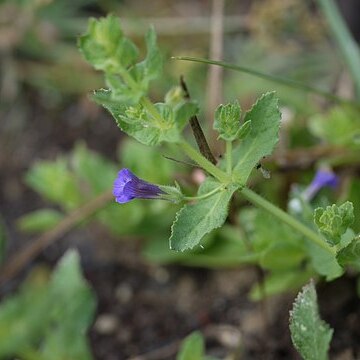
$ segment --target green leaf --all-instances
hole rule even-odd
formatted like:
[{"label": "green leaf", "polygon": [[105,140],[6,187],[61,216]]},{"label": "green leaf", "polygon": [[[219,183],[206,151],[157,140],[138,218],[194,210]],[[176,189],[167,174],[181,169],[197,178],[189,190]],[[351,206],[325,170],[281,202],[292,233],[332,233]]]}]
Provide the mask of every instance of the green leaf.
[{"label": "green leaf", "polygon": [[119,19],[111,15],[105,18],[95,19],[90,19],[87,33],[79,38],[79,47],[85,58],[95,69],[104,71],[107,85],[111,91],[111,100],[117,103],[137,104],[143,96],[147,94],[150,81],[156,78],[161,74],[162,68],[162,57],[156,43],[156,34],[153,28],[149,30],[145,38],[147,50],[146,58],[143,61],[136,63],[138,56],[138,49],[131,40],[125,37],[121,29]]},{"label": "green leaf", "polygon": [[258,258],[257,254],[252,253],[247,247],[243,239],[243,234],[237,229],[227,224],[205,236],[202,241],[203,248],[195,247],[191,251],[181,252],[175,252],[169,249],[168,243],[162,237],[156,236],[150,239],[143,248],[142,254],[150,261],[162,264],[178,263],[194,267],[211,268],[218,268],[233,267],[241,265],[255,264]]},{"label": "green leaf", "polygon": [[290,328],[292,341],[294,345],[304,359],[305,360],[326,360],[330,342],[333,334],[333,330],[320,317],[317,302],[317,297],[315,288],[312,280],[308,285],[304,286],[302,290],[298,295],[294,303],[292,311],[290,313]]},{"label": "green leaf", "polygon": [[70,359],[88,360],[92,359],[88,342],[86,338],[86,333],[93,320],[95,309],[95,299],[93,293],[82,276],[80,268],[79,257],[76,251],[70,250],[64,256],[56,268],[50,280],[39,271],[24,283],[18,294],[9,297],[2,302],[0,308],[0,358],[25,358],[29,353],[29,358],[38,359],[51,359],[55,360]]},{"label": "green leaf", "polygon": [[127,68],[128,66],[132,65],[138,56],[138,51],[136,47],[129,39],[125,38],[120,26],[119,19],[112,15],[110,15],[105,18],[101,18],[97,20],[93,18],[89,20],[87,33],[79,38],[78,45],[86,60],[93,65],[95,69],[111,73],[115,73]]},{"label": "green leaf", "polygon": [[70,210],[75,208],[83,202],[83,198],[79,190],[76,179],[71,172],[69,168],[67,159],[59,156],[54,162],[47,161],[43,161],[35,164],[26,175],[25,179],[26,183],[45,198],[59,204],[66,210]]},{"label": "green leaf", "polygon": [[234,151],[235,166],[234,171],[236,177],[236,181],[241,185],[245,185],[252,170],[263,157],[271,154],[272,151],[278,140],[278,134],[280,123],[281,114],[278,108],[278,100],[276,97],[274,92],[263,94],[249,112],[247,112],[244,119],[244,124],[251,119],[251,128]]},{"label": "green leaf", "polygon": [[341,276],[344,272],[343,268],[341,267],[336,259],[336,256],[330,253],[321,247],[306,239],[305,238],[308,253],[311,260],[312,265],[318,274],[325,276],[327,281],[331,281]]},{"label": "green leaf", "polygon": [[145,37],[147,52],[146,58],[141,62],[135,65],[133,69],[131,69],[130,73],[139,84],[142,89],[147,90],[149,82],[157,78],[161,75],[163,65],[163,61],[162,56],[157,46],[156,33],[152,26],[147,33]]},{"label": "green leaf", "polygon": [[262,252],[259,263],[264,269],[268,269],[276,271],[292,269],[298,267],[305,258],[305,254],[302,247],[295,243],[287,243],[277,242],[279,243],[274,243]]},{"label": "green leaf", "polygon": [[55,360],[72,359],[86,360],[92,358],[89,345],[86,336],[86,332],[93,320],[96,304],[93,292],[83,278],[81,272],[79,254],[74,250],[69,250],[63,257],[55,270],[50,283],[49,296],[53,299],[53,305],[50,310],[50,315],[52,322],[51,330],[47,331],[43,340],[44,344],[41,351],[45,358],[51,358]]},{"label": "green leaf", "polygon": [[246,137],[251,130],[251,120],[247,120],[249,121],[244,122],[240,128],[238,133],[237,136],[240,139],[242,139]]},{"label": "green leaf", "polygon": [[191,334],[185,338],[182,344],[179,352],[177,355],[176,360],[204,360],[205,353],[205,348],[203,336],[200,332],[196,331]]},{"label": "green leaf", "polygon": [[84,189],[92,197],[105,191],[111,187],[118,171],[118,167],[107,159],[94,151],[89,150],[84,142],[77,142],[74,149],[71,154],[70,159],[70,163],[74,174],[78,180],[79,188],[81,188],[84,193]]},{"label": "green leaf", "polygon": [[263,283],[258,283],[253,286],[250,292],[249,296],[252,301],[258,301],[271,296],[289,291],[297,290],[313,276],[314,272],[310,269],[289,269],[285,271],[273,271],[265,277]]},{"label": "green leaf", "polygon": [[[234,187],[222,190],[206,199],[200,200],[193,204],[186,204],[177,214],[171,229],[170,248],[177,251],[182,251],[193,248],[195,246],[200,242],[204,235],[208,233],[212,230],[221,226],[226,220],[228,212],[228,205],[233,193],[238,188]],[[221,184],[212,180],[208,180],[199,188],[199,195],[204,194],[220,186]]]},{"label": "green leaf", "polygon": [[111,113],[120,129],[143,144],[150,146],[156,145],[164,141],[171,142],[177,142],[180,138],[180,132],[185,124],[184,117],[197,111],[194,105],[187,105],[183,110],[179,108],[179,115],[167,103],[158,103],[153,105],[159,114],[161,121],[153,117],[143,105],[139,104],[132,106],[125,105],[113,100],[111,95],[111,91],[107,90],[97,90],[93,96],[95,101],[103,106]]},{"label": "green leaf", "polygon": [[20,230],[29,233],[33,233],[45,231],[52,228],[60,222],[63,217],[62,213],[56,210],[52,209],[40,209],[27,214],[21,217],[17,220],[17,224]]},{"label": "green leaf", "polygon": [[234,101],[233,103],[229,103],[225,105],[219,105],[215,112],[214,129],[219,132],[219,137],[226,141],[234,141],[238,136],[240,128],[240,121],[241,109],[238,101]]},{"label": "green leaf", "polygon": [[350,147],[354,149],[360,149],[360,123],[358,114],[358,110],[354,107],[346,106],[337,106],[329,110],[328,114],[318,114],[312,117],[308,123],[311,133],[331,144],[339,146]]},{"label": "green leaf", "polygon": [[354,267],[358,269],[360,269],[360,235],[358,235],[346,246],[340,250],[337,254],[337,259],[340,265],[344,267],[345,266],[349,265]]},{"label": "green leaf", "polygon": [[345,233],[349,226],[353,223],[354,219],[354,213],[353,204],[348,201],[340,206],[334,204],[325,208],[319,208],[315,209],[314,214],[314,221],[317,226],[322,234],[324,234],[326,238],[330,244],[335,245],[339,243],[341,239],[341,236]]},{"label": "green leaf", "polygon": [[198,104],[194,101],[183,101],[183,102],[174,107],[176,128],[177,127],[181,131],[188,122],[190,118],[198,114],[199,110]]}]

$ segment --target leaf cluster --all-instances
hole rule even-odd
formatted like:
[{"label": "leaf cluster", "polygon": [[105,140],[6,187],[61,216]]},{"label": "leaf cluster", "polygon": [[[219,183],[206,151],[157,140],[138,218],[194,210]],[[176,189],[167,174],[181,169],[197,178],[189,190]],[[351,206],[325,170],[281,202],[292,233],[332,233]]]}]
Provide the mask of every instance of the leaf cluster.
[{"label": "leaf cluster", "polygon": [[69,250],[60,261],[49,280],[41,271],[34,271],[18,292],[4,300],[0,309],[0,358],[11,357],[30,358],[42,360],[49,359],[59,360],[64,359],[74,359],[85,360],[92,359],[89,345],[85,334],[92,322],[95,312],[96,301],[92,291],[82,276],[80,266],[79,255],[73,250]]}]

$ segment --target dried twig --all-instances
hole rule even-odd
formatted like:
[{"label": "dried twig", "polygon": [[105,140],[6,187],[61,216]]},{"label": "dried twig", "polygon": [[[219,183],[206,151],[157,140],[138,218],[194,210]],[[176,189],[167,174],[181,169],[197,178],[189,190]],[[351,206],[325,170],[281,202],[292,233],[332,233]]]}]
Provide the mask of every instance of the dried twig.
[{"label": "dried twig", "polygon": [[[191,117],[189,121],[196,141],[199,149],[202,155],[215,165],[216,164],[216,160],[214,156],[211,151],[205,136],[196,115],[195,115]],[[183,77],[182,75],[180,78],[180,84],[184,92],[184,97],[189,100],[190,99],[190,95],[187,86]]]},{"label": "dried twig", "polygon": [[94,214],[97,211],[101,209],[113,199],[111,190],[108,190],[72,212],[68,215],[57,225],[52,229],[46,232],[23,249],[8,260],[0,270],[0,285],[4,283],[19,273],[24,267],[28,263],[36,257],[43,249],[62,237],[69,231],[83,220]]}]

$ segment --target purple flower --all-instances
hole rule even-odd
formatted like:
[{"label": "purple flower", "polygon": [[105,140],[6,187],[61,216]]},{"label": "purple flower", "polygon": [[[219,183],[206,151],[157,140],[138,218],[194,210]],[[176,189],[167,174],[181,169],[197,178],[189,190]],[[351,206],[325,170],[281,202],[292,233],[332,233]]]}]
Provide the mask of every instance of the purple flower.
[{"label": "purple flower", "polygon": [[151,199],[156,198],[166,193],[156,185],[147,182],[137,177],[128,169],[124,168],[119,171],[113,187],[113,194],[117,203],[125,203],[130,201],[135,198]]},{"label": "purple flower", "polygon": [[313,180],[310,185],[306,188],[303,194],[304,198],[308,200],[308,201],[312,199],[318,192],[321,188],[326,187],[336,188],[338,184],[339,180],[337,176],[330,170],[325,169],[321,169],[319,170],[318,170]]}]

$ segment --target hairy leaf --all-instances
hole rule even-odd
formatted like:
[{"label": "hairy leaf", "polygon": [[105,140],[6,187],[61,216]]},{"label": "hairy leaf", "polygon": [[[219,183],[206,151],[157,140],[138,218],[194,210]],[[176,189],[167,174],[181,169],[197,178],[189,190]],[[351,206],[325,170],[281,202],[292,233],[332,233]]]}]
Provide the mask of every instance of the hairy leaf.
[{"label": "hairy leaf", "polygon": [[234,169],[236,180],[240,185],[245,185],[252,170],[261,159],[271,153],[278,140],[278,133],[281,115],[278,108],[278,100],[276,97],[274,92],[263,94],[249,112],[247,112],[244,119],[244,124],[251,119],[251,125],[246,135],[244,136],[239,145],[234,151],[235,168]]},{"label": "hairy leaf", "polygon": [[334,204],[325,208],[319,208],[315,209],[314,216],[314,221],[317,226],[322,234],[324,234],[329,243],[333,245],[337,244],[341,241],[341,236],[345,233],[349,226],[353,223],[354,219],[354,213],[353,204],[348,201],[340,206]]},{"label": "hairy leaf", "polygon": [[[182,251],[193,248],[195,246],[200,242],[204,235],[208,233],[212,230],[219,227],[225,222],[228,212],[228,205],[232,195],[237,188],[234,187],[222,190],[206,199],[200,200],[193,204],[186,204],[177,214],[171,230],[170,244],[170,248],[177,251]],[[212,180],[208,180],[200,187],[199,192],[200,195],[209,192],[219,186],[220,184]]]},{"label": "hairy leaf", "polygon": [[317,302],[317,297],[315,287],[312,281],[308,285],[304,286],[302,290],[298,295],[294,303],[292,311],[290,313],[290,327],[292,342],[296,348],[305,360],[325,360],[328,358],[327,354],[333,331],[320,317]]},{"label": "hairy leaf", "polygon": [[219,105],[215,112],[214,129],[219,132],[219,137],[226,141],[232,141],[236,139],[238,135],[240,128],[240,121],[241,109],[239,104],[236,100],[232,103],[229,103],[225,105]]}]

